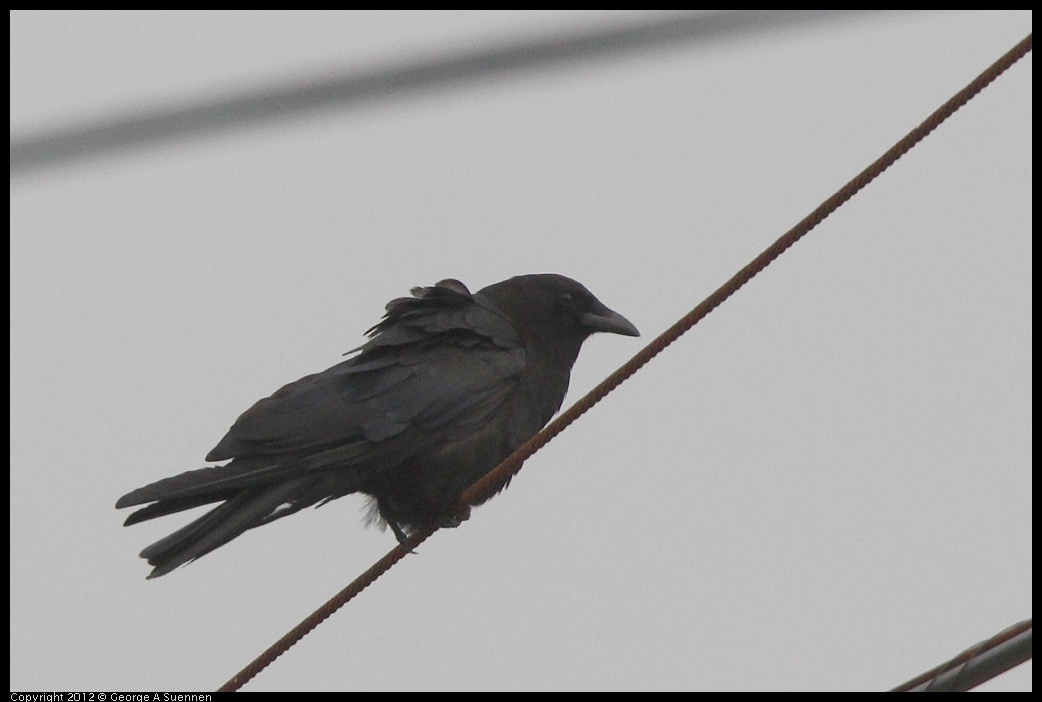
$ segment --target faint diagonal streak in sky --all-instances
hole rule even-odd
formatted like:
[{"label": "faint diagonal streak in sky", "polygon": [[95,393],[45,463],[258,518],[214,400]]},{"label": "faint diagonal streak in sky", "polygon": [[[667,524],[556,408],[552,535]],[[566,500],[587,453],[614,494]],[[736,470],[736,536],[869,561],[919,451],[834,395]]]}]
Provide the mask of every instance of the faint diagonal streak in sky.
[{"label": "faint diagonal streak in sky", "polygon": [[10,176],[156,143],[183,140],[247,125],[279,120],[324,110],[345,110],[415,92],[451,88],[507,74],[519,74],[636,53],[820,23],[860,18],[879,11],[847,11],[829,10],[775,11],[692,12],[645,15],[638,21],[524,37],[505,41],[479,43],[464,49],[410,56],[393,63],[346,70],[340,73],[296,80],[292,84],[260,85],[235,93],[199,97],[181,104],[139,109],[123,116],[100,117],[47,130],[10,137]]}]

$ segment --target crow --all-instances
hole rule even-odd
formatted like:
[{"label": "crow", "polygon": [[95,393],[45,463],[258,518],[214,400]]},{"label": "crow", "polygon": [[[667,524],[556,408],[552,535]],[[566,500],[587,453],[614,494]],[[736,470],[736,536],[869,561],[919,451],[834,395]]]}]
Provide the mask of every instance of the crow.
[{"label": "crow", "polygon": [[183,473],[132,491],[117,500],[116,508],[145,505],[125,519],[126,526],[207,504],[222,503],[140,553],[154,568],[148,578],[161,576],[220,547],[250,529],[355,492],[370,496],[370,521],[390,527],[400,543],[419,527],[455,526],[468,516],[456,510],[459,495],[540,430],[560,408],[568,387],[571,370],[583,341],[596,331],[639,337],[635,325],[603,304],[580,283],[556,273],[516,276],[473,293],[455,278],[411,290],[412,297],[392,299],[382,320],[366,332],[370,341],[350,352],[358,354],[324,371],[290,383],[245,411],[206,458],[206,462],[230,462]]}]

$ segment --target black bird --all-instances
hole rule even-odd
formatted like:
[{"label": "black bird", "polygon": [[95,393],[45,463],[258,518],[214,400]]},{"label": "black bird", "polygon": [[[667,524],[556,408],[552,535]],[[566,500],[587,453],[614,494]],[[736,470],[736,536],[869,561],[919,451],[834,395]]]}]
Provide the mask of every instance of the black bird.
[{"label": "black bird", "polygon": [[637,329],[622,316],[606,307],[581,284],[558,274],[518,276],[471,293],[462,282],[452,279],[411,290],[413,297],[391,300],[383,319],[366,333],[371,337],[353,357],[326,370],[290,383],[244,412],[205,460],[229,464],[193,470],[137,489],[118,499],[116,508],[148,504],[126,518],[129,525],[211,503],[223,503],[140,553],[154,568],[149,577],[157,577],[210,552],[247,531],[303,509],[353,493],[369,494],[373,521],[389,525],[400,542],[419,526],[456,526],[467,516],[454,513],[460,494],[546,425],[562,404],[581,343],[596,331],[639,337]]}]

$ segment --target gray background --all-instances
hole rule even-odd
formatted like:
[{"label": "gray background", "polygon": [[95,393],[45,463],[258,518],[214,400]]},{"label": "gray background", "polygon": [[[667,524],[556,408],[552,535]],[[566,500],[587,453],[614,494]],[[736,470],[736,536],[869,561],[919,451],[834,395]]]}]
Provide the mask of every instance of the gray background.
[{"label": "gray background", "polygon": [[[137,551],[185,521],[175,517],[124,530],[114,499],[143,483],[196,467],[241,411],[282,384],[338,362],[393,297],[451,275],[475,289],[518,273],[554,271],[575,277],[640,327],[643,340],[601,335],[588,341],[573,374],[570,403],[683,314],[1032,29],[1028,11],[888,15],[782,31],[494,80],[89,160],[14,178],[11,190],[11,688],[42,690],[214,689],[394,545],[391,534],[361,526],[363,500],[353,496],[254,532],[162,580],[149,581]],[[533,459],[511,486],[458,530],[442,531],[245,689],[881,689],[900,683],[1031,613],[1031,66],[1030,55],[797,247]],[[620,19],[616,12],[127,13],[19,11],[11,14],[11,135],[406,56]],[[993,689],[1030,689],[1030,663],[988,684]]]}]

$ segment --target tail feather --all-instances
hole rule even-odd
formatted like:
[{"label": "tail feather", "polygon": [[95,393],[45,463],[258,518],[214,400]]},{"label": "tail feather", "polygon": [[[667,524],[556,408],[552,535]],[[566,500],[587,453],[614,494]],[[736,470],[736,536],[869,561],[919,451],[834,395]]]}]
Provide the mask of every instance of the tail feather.
[{"label": "tail feather", "polygon": [[[366,460],[359,460],[363,448],[358,443],[335,447],[303,457],[282,457],[260,456],[240,457],[225,465],[201,468],[163,479],[132,491],[119,498],[115,505],[117,509],[161,501],[168,503],[171,509],[143,514],[141,510],[131,515],[134,523],[208,503],[223,500],[244,490],[273,485],[308,474],[315,475],[335,470],[341,485],[358,485],[364,472],[371,472],[374,464],[390,469],[396,463],[392,461],[379,461],[383,454],[372,450]],[[172,506],[182,499],[185,506],[178,509]],[[356,486],[341,494],[356,491]]]},{"label": "tail feather", "polygon": [[124,522],[127,526],[212,503],[221,503],[193,521],[143,550],[140,555],[155,567],[148,578],[159,577],[229,542],[246,531],[318,503],[363,489],[359,477],[368,463],[349,464],[351,471],[342,462],[358,456],[358,445],[347,445],[298,459],[276,458],[265,456],[240,457],[225,465],[198,469],[152,483],[122,496],[116,503],[117,508],[146,505],[130,514]]},{"label": "tail feather", "polygon": [[192,497],[186,497],[174,499],[161,499],[143,508],[137,510],[130,514],[124,522],[124,526],[128,526],[170,514],[188,510],[196,507],[232,499],[239,491],[231,490],[226,492],[217,491]]},{"label": "tail feather", "polygon": [[[279,475],[270,475],[261,469],[269,467],[249,459],[240,459],[228,465],[208,467],[190,471],[158,481],[132,491],[121,497],[114,506],[118,509],[157,501],[236,492],[240,489],[274,481]],[[196,502],[184,508],[187,509],[207,502]]]},{"label": "tail feather", "polygon": [[[293,502],[295,497],[307,489],[314,479],[301,478],[277,484],[240,492],[192,522],[144,549],[141,554],[154,568],[148,577],[153,578],[161,576],[231,541],[246,531],[269,521],[281,505]],[[160,502],[150,507],[161,507],[164,503]]]}]

